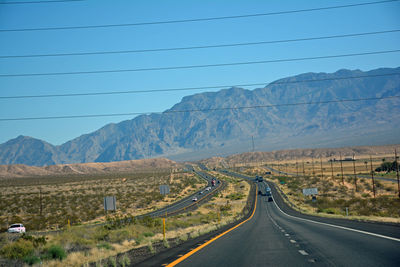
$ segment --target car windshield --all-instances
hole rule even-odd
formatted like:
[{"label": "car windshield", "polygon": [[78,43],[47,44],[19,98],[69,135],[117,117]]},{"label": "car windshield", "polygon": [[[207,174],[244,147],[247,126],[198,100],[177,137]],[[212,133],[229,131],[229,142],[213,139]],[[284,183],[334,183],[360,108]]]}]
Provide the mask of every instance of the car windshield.
[{"label": "car windshield", "polygon": [[18,224],[16,225],[11,225],[10,228],[15,228],[22,227],[22,226]]}]

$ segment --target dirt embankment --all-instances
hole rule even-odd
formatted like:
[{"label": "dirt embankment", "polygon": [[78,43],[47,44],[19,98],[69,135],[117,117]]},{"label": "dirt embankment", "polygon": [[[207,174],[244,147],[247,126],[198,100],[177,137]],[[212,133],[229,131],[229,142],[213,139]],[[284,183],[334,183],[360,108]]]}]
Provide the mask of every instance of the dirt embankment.
[{"label": "dirt embankment", "polygon": [[93,163],[71,164],[54,165],[42,167],[30,166],[20,164],[10,165],[0,165],[0,178],[43,176],[54,175],[65,175],[74,174],[72,175],[93,174],[122,173],[136,171],[147,171],[165,169],[174,169],[182,167],[180,164],[165,158],[158,158],[154,159],[150,159],[134,160],[114,162],[104,163]]}]

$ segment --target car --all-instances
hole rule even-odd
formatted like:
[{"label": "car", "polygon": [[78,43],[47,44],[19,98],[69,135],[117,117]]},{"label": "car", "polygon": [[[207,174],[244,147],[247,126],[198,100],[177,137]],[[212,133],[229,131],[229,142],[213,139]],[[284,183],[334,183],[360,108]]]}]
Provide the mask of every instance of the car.
[{"label": "car", "polygon": [[198,200],[197,197],[193,197],[192,200],[194,202],[196,202]]},{"label": "car", "polygon": [[208,187],[204,190],[209,191],[211,190],[211,187]]},{"label": "car", "polygon": [[204,192],[205,191],[200,191],[199,193],[201,196]]},{"label": "car", "polygon": [[17,223],[19,224],[13,224],[8,228],[7,232],[10,233],[25,233],[26,231],[26,230],[23,224]]},{"label": "car", "polygon": [[272,196],[269,196],[268,198],[268,202],[272,202],[273,200]]}]

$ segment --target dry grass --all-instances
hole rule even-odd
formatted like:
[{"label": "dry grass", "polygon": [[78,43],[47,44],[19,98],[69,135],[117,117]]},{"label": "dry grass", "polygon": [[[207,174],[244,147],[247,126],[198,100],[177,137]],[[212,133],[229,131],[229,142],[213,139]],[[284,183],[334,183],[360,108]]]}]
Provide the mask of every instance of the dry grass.
[{"label": "dry grass", "polygon": [[[207,183],[203,180],[191,173],[181,172],[177,173],[163,172],[155,173],[141,173],[127,174],[79,176],[22,178],[18,178],[15,183],[11,183],[7,180],[0,180],[0,188],[2,192],[0,199],[0,228],[4,229],[9,224],[19,222],[24,223],[28,230],[58,229],[65,226],[68,220],[74,225],[90,222],[104,221],[103,197],[107,196],[116,196],[118,213],[135,215],[142,214],[169,204],[190,194]],[[160,184],[169,184],[171,193],[166,197],[159,194],[159,188]],[[42,205],[42,216],[39,215]]]},{"label": "dry grass", "polygon": [[[67,253],[67,258],[62,261],[54,260],[44,261],[42,266],[82,266],[89,262],[98,262],[102,259],[111,259],[119,253],[125,252],[135,248],[144,247],[151,249],[154,242],[163,240],[161,219],[143,218],[132,222],[119,224],[115,227],[108,227],[100,226],[88,227],[84,225],[73,226],[68,230],[47,236],[47,247],[54,245],[61,246]],[[228,184],[224,190],[213,197],[211,201],[201,206],[195,211],[167,218],[167,238],[178,238],[183,241],[193,238],[236,220],[241,216],[251,187],[247,182],[225,177]],[[149,181],[160,182],[168,181],[172,189],[176,183],[175,199],[201,186],[196,177],[186,173],[176,173],[172,174],[163,174],[133,177],[129,176],[108,178],[103,177],[99,180],[95,177],[83,181],[70,180],[67,184],[53,183],[41,183],[42,188],[52,189],[60,194],[64,191],[72,195],[71,190],[86,189],[86,194],[108,187],[109,191],[119,189],[115,185],[122,182],[129,186],[124,186],[124,190],[140,190],[147,192]],[[168,197],[161,202],[166,204],[174,198]],[[237,199],[230,199],[234,196],[242,196]],[[7,196],[12,196],[15,192],[9,192]],[[155,207],[160,203],[152,201]],[[36,250],[36,254],[41,253]],[[138,194],[143,197],[147,196]]]},{"label": "dry grass", "polygon": [[[166,219],[167,231],[166,238],[178,238],[183,241],[185,241],[190,238],[194,238],[205,233],[212,231],[223,225],[230,223],[237,219],[246,205],[246,201],[250,191],[250,186],[247,182],[230,179],[230,181],[225,189],[206,204],[200,206],[196,211],[183,214]],[[112,244],[112,249],[104,250],[106,249],[93,248],[84,252],[75,252],[68,254],[68,257],[63,262],[55,261],[46,262],[44,266],[65,266],[65,262],[68,262],[68,266],[81,266],[88,262],[96,262],[139,247],[148,246],[157,241],[163,240],[163,236],[160,225],[157,229],[145,227],[141,225],[136,224],[125,227],[119,231],[126,231],[126,239],[120,242]],[[243,199],[235,200],[229,200],[225,197],[235,193],[243,195]],[[57,243],[61,242],[66,243],[60,235],[49,240],[49,242]],[[227,200],[231,208],[226,212],[221,212],[221,207],[227,206]],[[65,233],[65,237],[69,237],[71,240],[72,233]],[[151,235],[143,234],[147,232],[155,233]],[[220,213],[220,220],[218,220],[218,213]]]},{"label": "dry grass", "polygon": [[[393,181],[374,180],[376,198],[373,197],[373,192],[372,179],[362,178],[357,178],[357,188],[356,190],[354,176],[349,175],[354,172],[353,167],[353,162],[342,162],[344,176],[342,181],[341,166],[335,168],[341,173],[336,173],[334,168],[334,176],[327,174],[323,176],[317,174],[314,165],[315,175],[310,174],[295,176],[266,176],[270,179],[275,182],[288,198],[300,211],[311,214],[328,217],[342,217],[346,216],[346,207],[348,208],[349,214],[348,218],[363,220],[391,222],[400,222],[400,201],[397,194],[397,182]],[[263,175],[267,169],[264,165],[255,167],[242,167],[242,171],[249,175]],[[304,196],[301,191],[305,188],[318,188],[317,202],[312,202],[310,196]],[[382,159],[376,159],[373,163],[374,167],[380,165]],[[364,163],[358,164],[360,168]],[[333,164],[339,165],[340,161]],[[288,172],[291,172],[290,167]]]}]

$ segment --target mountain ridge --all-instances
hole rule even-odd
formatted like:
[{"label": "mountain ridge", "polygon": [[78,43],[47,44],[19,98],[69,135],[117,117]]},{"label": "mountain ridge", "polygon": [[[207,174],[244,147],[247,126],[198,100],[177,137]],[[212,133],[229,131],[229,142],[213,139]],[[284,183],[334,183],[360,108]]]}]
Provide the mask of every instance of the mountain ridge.
[{"label": "mountain ridge", "polygon": [[[214,92],[199,93],[183,97],[181,101],[160,114],[141,115],[135,118],[117,123],[110,123],[91,133],[82,135],[59,146],[54,146],[39,139],[18,137],[0,145],[0,164],[24,164],[38,166],[57,164],[93,162],[105,162],[157,157],[167,157],[176,159],[183,155],[189,159],[195,159],[202,152],[215,150],[221,153],[237,150],[249,151],[248,139],[255,139],[259,143],[271,143],[264,149],[270,149],[281,144],[284,149],[305,144],[303,140],[319,135],[327,138],[325,144],[329,146],[329,136],[331,141],[353,135],[372,135],[379,130],[384,135],[400,128],[392,123],[399,120],[400,104],[398,99],[390,99],[373,101],[335,102],[328,104],[311,104],[295,105],[295,103],[305,103],[347,99],[382,97],[400,95],[400,75],[387,75],[393,73],[400,73],[400,68],[382,68],[366,72],[342,69],[332,73],[305,73],[280,79],[264,87],[251,90],[235,87]],[[375,77],[344,79],[348,77],[369,76]],[[374,128],[379,122],[379,129]],[[247,147],[242,147],[245,142]]]}]

